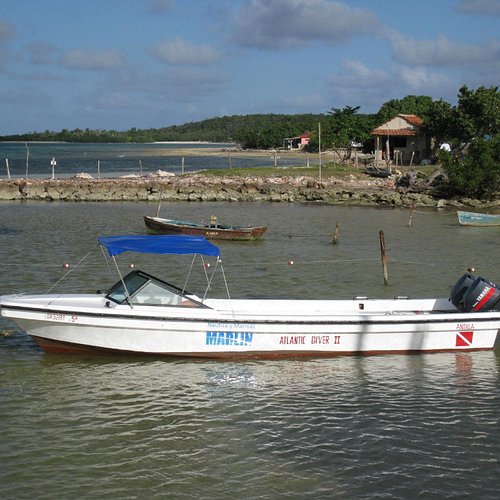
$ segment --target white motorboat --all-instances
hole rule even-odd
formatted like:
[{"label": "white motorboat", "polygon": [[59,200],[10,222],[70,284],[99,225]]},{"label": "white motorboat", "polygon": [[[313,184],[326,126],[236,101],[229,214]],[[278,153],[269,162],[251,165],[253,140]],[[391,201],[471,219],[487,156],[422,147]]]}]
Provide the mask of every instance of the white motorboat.
[{"label": "white motorboat", "polygon": [[115,257],[124,251],[164,254],[193,254],[193,264],[200,255],[205,271],[207,267],[206,259],[214,259],[213,272],[208,276],[208,290],[215,271],[222,269],[218,248],[203,237],[159,235],[100,237],[97,242],[115,263],[119,279],[106,293],[80,294],[5,295],[0,297],[1,315],[14,321],[43,349],[50,352],[108,352],[218,358],[266,358],[280,357],[485,350],[494,348],[500,325],[500,290],[494,283],[467,274],[460,278],[448,298],[410,299],[405,298],[387,299],[355,298],[351,300],[289,300],[245,299],[207,298],[206,294],[198,296],[140,270],[134,270],[125,276],[121,275]]}]

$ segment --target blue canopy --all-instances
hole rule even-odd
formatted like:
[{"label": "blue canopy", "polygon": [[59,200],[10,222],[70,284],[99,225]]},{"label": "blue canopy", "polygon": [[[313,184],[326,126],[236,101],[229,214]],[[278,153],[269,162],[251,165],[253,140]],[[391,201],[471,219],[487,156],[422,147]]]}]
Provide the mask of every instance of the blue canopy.
[{"label": "blue canopy", "polygon": [[212,256],[219,256],[219,249],[202,236],[154,235],[124,235],[120,236],[99,237],[98,240],[100,244],[106,247],[110,256],[115,256],[123,252],[128,251],[143,253],[166,254],[200,254]]}]

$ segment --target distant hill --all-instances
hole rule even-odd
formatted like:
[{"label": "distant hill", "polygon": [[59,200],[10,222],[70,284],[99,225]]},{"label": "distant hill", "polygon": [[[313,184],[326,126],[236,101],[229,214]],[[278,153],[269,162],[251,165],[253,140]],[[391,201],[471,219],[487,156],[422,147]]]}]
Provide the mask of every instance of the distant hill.
[{"label": "distant hill", "polygon": [[263,148],[281,145],[284,138],[298,135],[316,129],[318,121],[326,116],[321,114],[304,114],[294,115],[272,114],[256,114],[252,115],[236,115],[213,118],[205,120],[155,129],[140,129],[134,128],[125,131],[105,130],[77,129],[72,130],[64,129],[59,132],[50,131],[38,132],[31,132],[23,134],[0,136],[1,141],[54,141],[77,142],[144,142],[169,141],[235,142],[243,143],[251,136],[252,144],[256,141]]}]

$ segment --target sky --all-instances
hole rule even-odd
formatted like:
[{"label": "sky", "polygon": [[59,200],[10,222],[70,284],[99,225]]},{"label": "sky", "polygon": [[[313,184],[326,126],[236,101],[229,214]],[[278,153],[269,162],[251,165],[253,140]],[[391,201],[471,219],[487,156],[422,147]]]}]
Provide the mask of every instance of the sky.
[{"label": "sky", "polygon": [[425,95],[455,104],[459,88],[464,84],[473,89],[500,85],[500,0],[60,0],[0,0],[0,135],[73,129],[119,130],[157,128],[229,115],[323,113],[339,108],[360,106],[360,113],[376,113],[386,101],[412,95]]}]

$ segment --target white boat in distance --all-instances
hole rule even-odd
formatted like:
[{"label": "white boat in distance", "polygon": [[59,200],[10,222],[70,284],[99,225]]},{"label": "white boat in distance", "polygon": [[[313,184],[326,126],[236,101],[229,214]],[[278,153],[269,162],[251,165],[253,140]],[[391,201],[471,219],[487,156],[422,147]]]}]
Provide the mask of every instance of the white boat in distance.
[{"label": "white boat in distance", "polygon": [[115,264],[120,279],[106,293],[82,294],[5,295],[0,297],[0,315],[15,321],[43,349],[50,352],[110,352],[216,358],[262,358],[367,354],[481,350],[493,348],[500,326],[500,289],[492,283],[468,274],[463,276],[452,289],[451,298],[407,299],[299,300],[239,299],[198,296],[139,270],[134,270],[124,277],[120,273],[115,257],[125,251],[164,254],[193,254],[192,265],[200,256],[205,272],[208,267],[204,259],[208,256],[216,261],[208,280],[208,289],[216,269],[223,270],[218,248],[202,237],[161,235],[101,237],[97,240]]},{"label": "white boat in distance", "polygon": [[465,226],[472,226],[485,227],[500,226],[500,214],[486,214],[482,213],[461,211],[457,211],[458,220],[460,225]]}]

